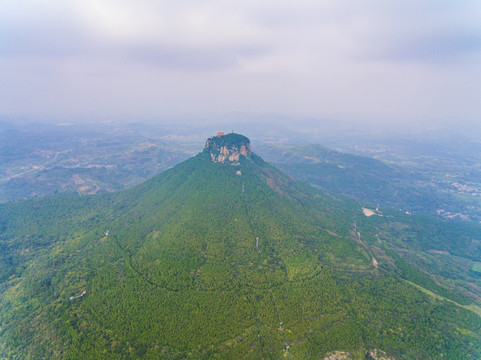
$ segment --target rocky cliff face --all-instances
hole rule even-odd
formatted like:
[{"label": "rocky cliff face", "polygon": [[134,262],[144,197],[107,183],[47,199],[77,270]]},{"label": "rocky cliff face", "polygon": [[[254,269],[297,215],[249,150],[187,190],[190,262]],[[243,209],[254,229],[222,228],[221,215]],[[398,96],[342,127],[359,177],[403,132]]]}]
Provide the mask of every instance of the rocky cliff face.
[{"label": "rocky cliff face", "polygon": [[226,135],[220,135],[209,138],[206,143],[204,151],[209,153],[213,162],[226,163],[232,165],[239,165],[241,160],[250,156],[252,152],[249,138],[239,134],[231,133]]}]

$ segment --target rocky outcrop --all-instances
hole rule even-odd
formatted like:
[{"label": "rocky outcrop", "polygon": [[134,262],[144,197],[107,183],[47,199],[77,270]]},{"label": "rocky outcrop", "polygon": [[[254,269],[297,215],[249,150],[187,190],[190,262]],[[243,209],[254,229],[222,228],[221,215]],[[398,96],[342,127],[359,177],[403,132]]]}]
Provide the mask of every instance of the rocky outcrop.
[{"label": "rocky outcrop", "polygon": [[219,134],[208,139],[205,146],[204,151],[209,153],[212,161],[219,163],[226,163],[232,165],[239,165],[243,158],[248,158],[252,153],[250,140],[243,135],[232,133],[225,135],[219,132]]}]

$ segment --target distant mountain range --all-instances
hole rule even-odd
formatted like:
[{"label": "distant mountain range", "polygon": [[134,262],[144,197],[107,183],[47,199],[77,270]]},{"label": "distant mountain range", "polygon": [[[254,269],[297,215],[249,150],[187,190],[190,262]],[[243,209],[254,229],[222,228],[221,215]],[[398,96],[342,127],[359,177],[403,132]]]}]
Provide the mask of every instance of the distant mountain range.
[{"label": "distant mountain range", "polygon": [[363,207],[357,200],[310,187],[274,168],[252,152],[249,139],[239,134],[219,134],[208,140],[202,152],[141,184],[120,192],[83,196],[65,194],[0,205],[0,358],[13,359],[282,359],[481,359],[481,230],[473,224],[450,223],[381,209]]},{"label": "distant mountain range", "polygon": [[[305,141],[314,141],[312,137],[301,137],[299,133],[272,127],[256,132],[256,151],[267,161],[299,180],[332,193],[346,195],[364,202],[366,206],[378,206],[416,214],[423,214],[441,218],[477,222],[481,221],[481,176],[479,168],[480,145],[472,141],[456,139],[450,144],[443,138],[437,141],[426,139],[399,139],[390,145],[390,141],[363,136],[357,146],[348,135],[337,139],[343,151],[335,151],[316,144],[305,145]],[[76,192],[82,195],[116,191],[138,184],[194,155],[204,140],[202,133],[205,129],[194,128],[189,130],[144,124],[50,125],[45,124],[15,125],[4,123],[0,127],[0,202],[15,201],[65,192]],[[349,154],[344,151],[359,153],[363,156]],[[298,145],[288,145],[285,141],[292,141]]]},{"label": "distant mountain range", "polygon": [[461,220],[481,220],[481,213],[476,206],[481,190],[475,185],[469,185],[455,175],[447,176],[442,172],[435,175],[413,167],[401,166],[392,163],[388,164],[380,160],[363,156],[349,154],[329,149],[319,145],[302,145],[269,144],[261,146],[260,150],[264,157],[280,169],[306,183],[333,193],[346,195],[362,201],[371,206],[395,209],[404,212],[428,215]]}]

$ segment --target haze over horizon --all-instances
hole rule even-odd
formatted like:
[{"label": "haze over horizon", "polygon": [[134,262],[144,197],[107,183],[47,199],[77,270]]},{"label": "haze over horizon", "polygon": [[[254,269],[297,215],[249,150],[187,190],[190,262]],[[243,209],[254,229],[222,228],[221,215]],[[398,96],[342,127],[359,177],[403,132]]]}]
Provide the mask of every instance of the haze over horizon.
[{"label": "haze over horizon", "polygon": [[67,119],[78,122],[101,118],[115,121],[128,118],[142,119],[184,118],[186,123],[233,114],[278,114],[289,119],[329,119],[349,122],[398,126],[476,126],[481,116],[479,101],[481,90],[481,3],[474,1],[404,1],[365,1],[361,2],[300,0],[296,2],[263,0],[259,1],[228,2],[215,0],[199,2],[107,1],[7,1],[0,3],[0,116],[24,116],[41,119]]}]

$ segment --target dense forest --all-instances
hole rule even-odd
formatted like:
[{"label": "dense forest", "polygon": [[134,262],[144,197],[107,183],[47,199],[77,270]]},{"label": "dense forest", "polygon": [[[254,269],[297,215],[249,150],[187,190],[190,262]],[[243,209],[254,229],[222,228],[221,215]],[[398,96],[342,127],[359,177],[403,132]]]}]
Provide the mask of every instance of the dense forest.
[{"label": "dense forest", "polygon": [[336,351],[347,352],[352,359],[364,359],[381,350],[394,359],[481,359],[481,263],[481,229],[476,225],[467,225],[382,211],[366,217],[360,204],[346,197],[330,195],[293,180],[254,155],[242,158],[239,167],[212,162],[208,153],[203,152],[142,184],[121,192],[90,196],[60,195],[0,206],[0,359],[181,359],[186,358],[199,359],[318,359]]}]

